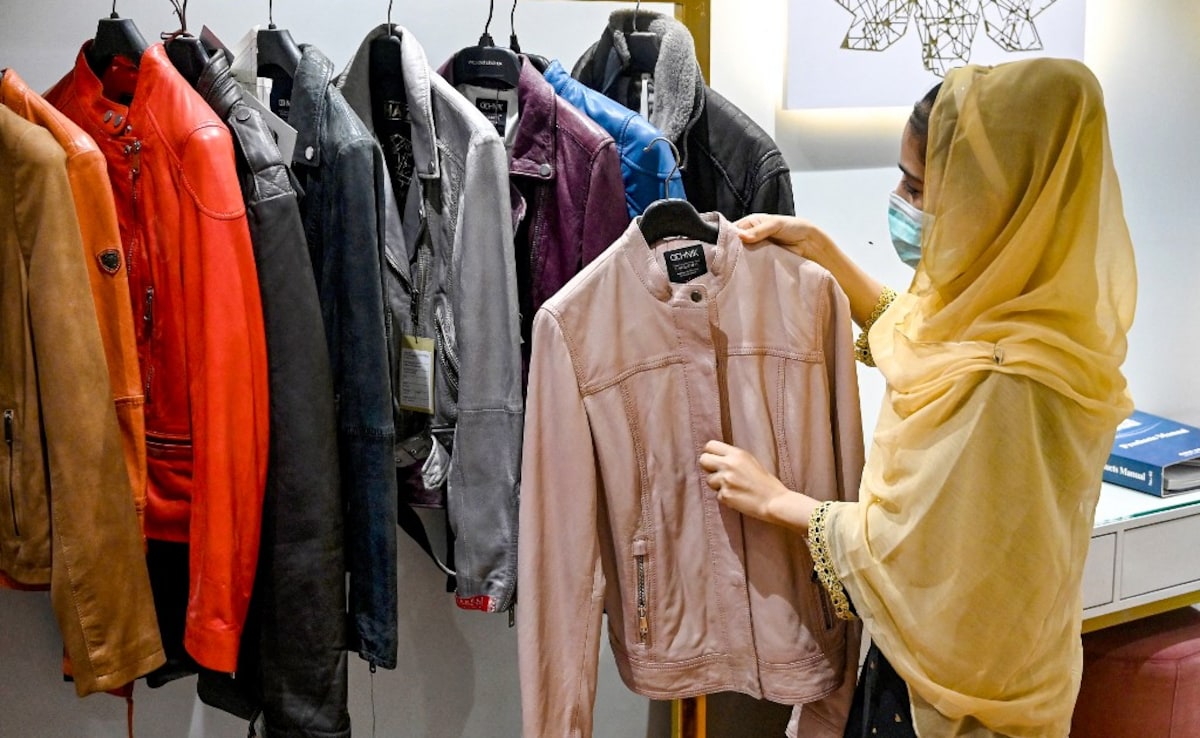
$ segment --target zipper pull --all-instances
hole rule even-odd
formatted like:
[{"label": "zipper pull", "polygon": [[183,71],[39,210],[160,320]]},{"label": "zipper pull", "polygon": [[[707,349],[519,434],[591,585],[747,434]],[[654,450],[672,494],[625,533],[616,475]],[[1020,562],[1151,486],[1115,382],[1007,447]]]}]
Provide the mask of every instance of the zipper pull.
[{"label": "zipper pull", "polygon": [[154,290],[154,286],[147,286],[145,292],[143,318],[144,327],[148,337],[153,325],[153,312]]},{"label": "zipper pull", "polygon": [[10,409],[5,409],[3,415],[4,433],[5,443],[11,450],[14,440],[14,432],[13,428],[14,422],[14,411]]},{"label": "zipper pull", "polygon": [[142,146],[142,142],[136,139],[132,146],[132,163],[131,174],[136,177],[140,172],[140,153]]},{"label": "zipper pull", "polygon": [[645,642],[648,637],[649,628],[647,612],[647,608],[644,606],[638,606],[638,624],[639,640]]}]

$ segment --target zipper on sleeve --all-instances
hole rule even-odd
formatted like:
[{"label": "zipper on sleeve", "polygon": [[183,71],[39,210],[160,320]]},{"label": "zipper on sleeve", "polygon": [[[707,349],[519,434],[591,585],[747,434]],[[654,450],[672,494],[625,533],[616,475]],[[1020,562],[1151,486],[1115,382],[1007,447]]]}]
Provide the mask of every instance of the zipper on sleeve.
[{"label": "zipper on sleeve", "polygon": [[649,633],[648,607],[645,564],[646,560],[646,546],[645,541],[635,541],[633,548],[635,564],[636,584],[637,636],[638,643],[644,645],[648,643]]},{"label": "zipper on sleeve", "polygon": [[5,409],[3,413],[3,422],[5,446],[8,460],[8,488],[10,507],[15,536],[21,535],[14,488],[14,468],[16,461],[14,451],[14,424],[15,414],[13,409]]}]

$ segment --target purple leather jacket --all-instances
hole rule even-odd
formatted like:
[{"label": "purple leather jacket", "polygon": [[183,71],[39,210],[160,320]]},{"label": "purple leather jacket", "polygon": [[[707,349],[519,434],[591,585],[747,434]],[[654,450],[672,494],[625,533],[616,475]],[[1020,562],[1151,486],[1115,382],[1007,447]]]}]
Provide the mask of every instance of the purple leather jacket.
[{"label": "purple leather jacket", "polygon": [[509,150],[509,168],[521,325],[523,367],[528,367],[532,320],[538,308],[586,265],[620,237],[631,220],[626,205],[619,155],[614,140],[587,116],[555,94],[554,89],[524,56],[516,97],[520,114],[514,124],[491,117],[487,99],[474,100],[470,90],[453,79],[453,63],[446,62],[438,72],[457,87],[495,122]]}]

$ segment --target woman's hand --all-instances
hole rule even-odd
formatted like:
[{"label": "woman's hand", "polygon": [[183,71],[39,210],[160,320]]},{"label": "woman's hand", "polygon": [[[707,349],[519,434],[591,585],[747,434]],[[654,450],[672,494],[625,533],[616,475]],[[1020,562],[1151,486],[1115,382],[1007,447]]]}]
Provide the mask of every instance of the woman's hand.
[{"label": "woman's hand", "polygon": [[826,233],[809,221],[798,217],[767,214],[751,214],[734,223],[743,242],[749,245],[757,244],[769,240],[785,247],[803,257],[823,265],[831,253],[836,250],[836,245]]},{"label": "woman's hand", "polygon": [[717,492],[717,501],[743,514],[769,522],[806,531],[813,511],[818,503],[815,499],[791,491],[776,477],[767,471],[754,455],[742,449],[714,440],[707,443],[700,459],[701,466],[708,474],[708,485]]}]

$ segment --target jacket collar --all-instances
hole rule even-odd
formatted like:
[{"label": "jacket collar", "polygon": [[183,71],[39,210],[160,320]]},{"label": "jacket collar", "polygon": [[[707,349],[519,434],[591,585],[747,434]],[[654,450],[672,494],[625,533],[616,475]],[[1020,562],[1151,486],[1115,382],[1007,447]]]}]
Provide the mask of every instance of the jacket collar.
[{"label": "jacket collar", "polygon": [[553,179],[557,175],[556,145],[557,123],[557,98],[553,87],[535,68],[525,56],[521,56],[522,65],[518,85],[518,97],[520,108],[520,115],[510,158],[510,173],[547,180]]},{"label": "jacket collar", "polygon": [[[728,283],[744,248],[740,238],[730,222],[717,212],[700,214],[703,220],[718,227],[717,242],[705,248],[708,273],[688,283],[678,284],[670,282],[666,272],[658,260],[658,251],[648,244],[640,228],[641,221],[646,216],[640,216],[631,222],[620,242],[623,254],[647,290],[659,301],[689,301],[693,292],[698,291],[710,300],[715,299]],[[682,240],[666,249],[682,248],[699,243],[693,240]]]},{"label": "jacket collar", "polygon": [[[425,179],[437,179],[440,175],[440,165],[436,152],[437,137],[431,100],[432,71],[423,48],[412,34],[400,25],[392,24],[393,33],[401,39],[401,64],[409,108],[414,159],[417,175]],[[337,79],[336,84],[351,107],[359,115],[370,134],[376,136],[371,110],[370,69],[370,43],[388,34],[387,24],[382,24],[370,32],[362,42],[348,66]]]},{"label": "jacket collar", "polygon": [[[642,11],[618,10],[612,13],[599,41],[586,50],[574,67],[573,76],[589,87],[612,97],[616,94],[615,84],[619,77],[630,74],[631,57],[626,36],[634,30],[634,14],[640,16],[638,29],[654,33],[659,39],[660,47],[653,74],[655,104],[649,121],[679,147],[684,160],[680,165],[686,165],[687,149],[681,144],[704,111],[706,86],[696,55],[693,38],[686,26],[669,16]],[[627,105],[628,101],[616,100]]]},{"label": "jacket collar", "polygon": [[296,164],[318,167],[321,160],[320,142],[325,139],[325,130],[327,123],[327,89],[333,77],[333,65],[327,57],[312,44],[301,44],[301,59],[294,78],[288,123],[297,131],[297,138],[292,160]]},{"label": "jacket collar", "polygon": [[181,84],[186,84],[169,61],[162,43],[155,43],[147,48],[136,66],[131,61],[119,56],[114,59],[110,74],[116,86],[132,92],[132,101],[127,105],[105,96],[103,83],[88,64],[85,53],[94,41],[90,40],[84,43],[77,56],[72,83],[84,114],[79,123],[91,136],[110,138],[139,134],[130,130],[134,121],[142,123],[153,106],[152,99],[156,88],[165,78],[175,76]]},{"label": "jacket collar", "polygon": [[[531,177],[544,180],[553,180],[557,173],[556,147],[557,121],[557,97],[553,87],[523,54],[517,92],[520,113],[509,159],[509,174]],[[454,78],[452,57],[438,71],[452,86],[457,84]]]},{"label": "jacket collar", "polygon": [[197,91],[212,108],[219,118],[223,120],[227,119],[234,106],[243,100],[243,95],[230,70],[230,65],[225,52],[219,49],[210,55],[207,63],[201,73],[196,85]]}]

